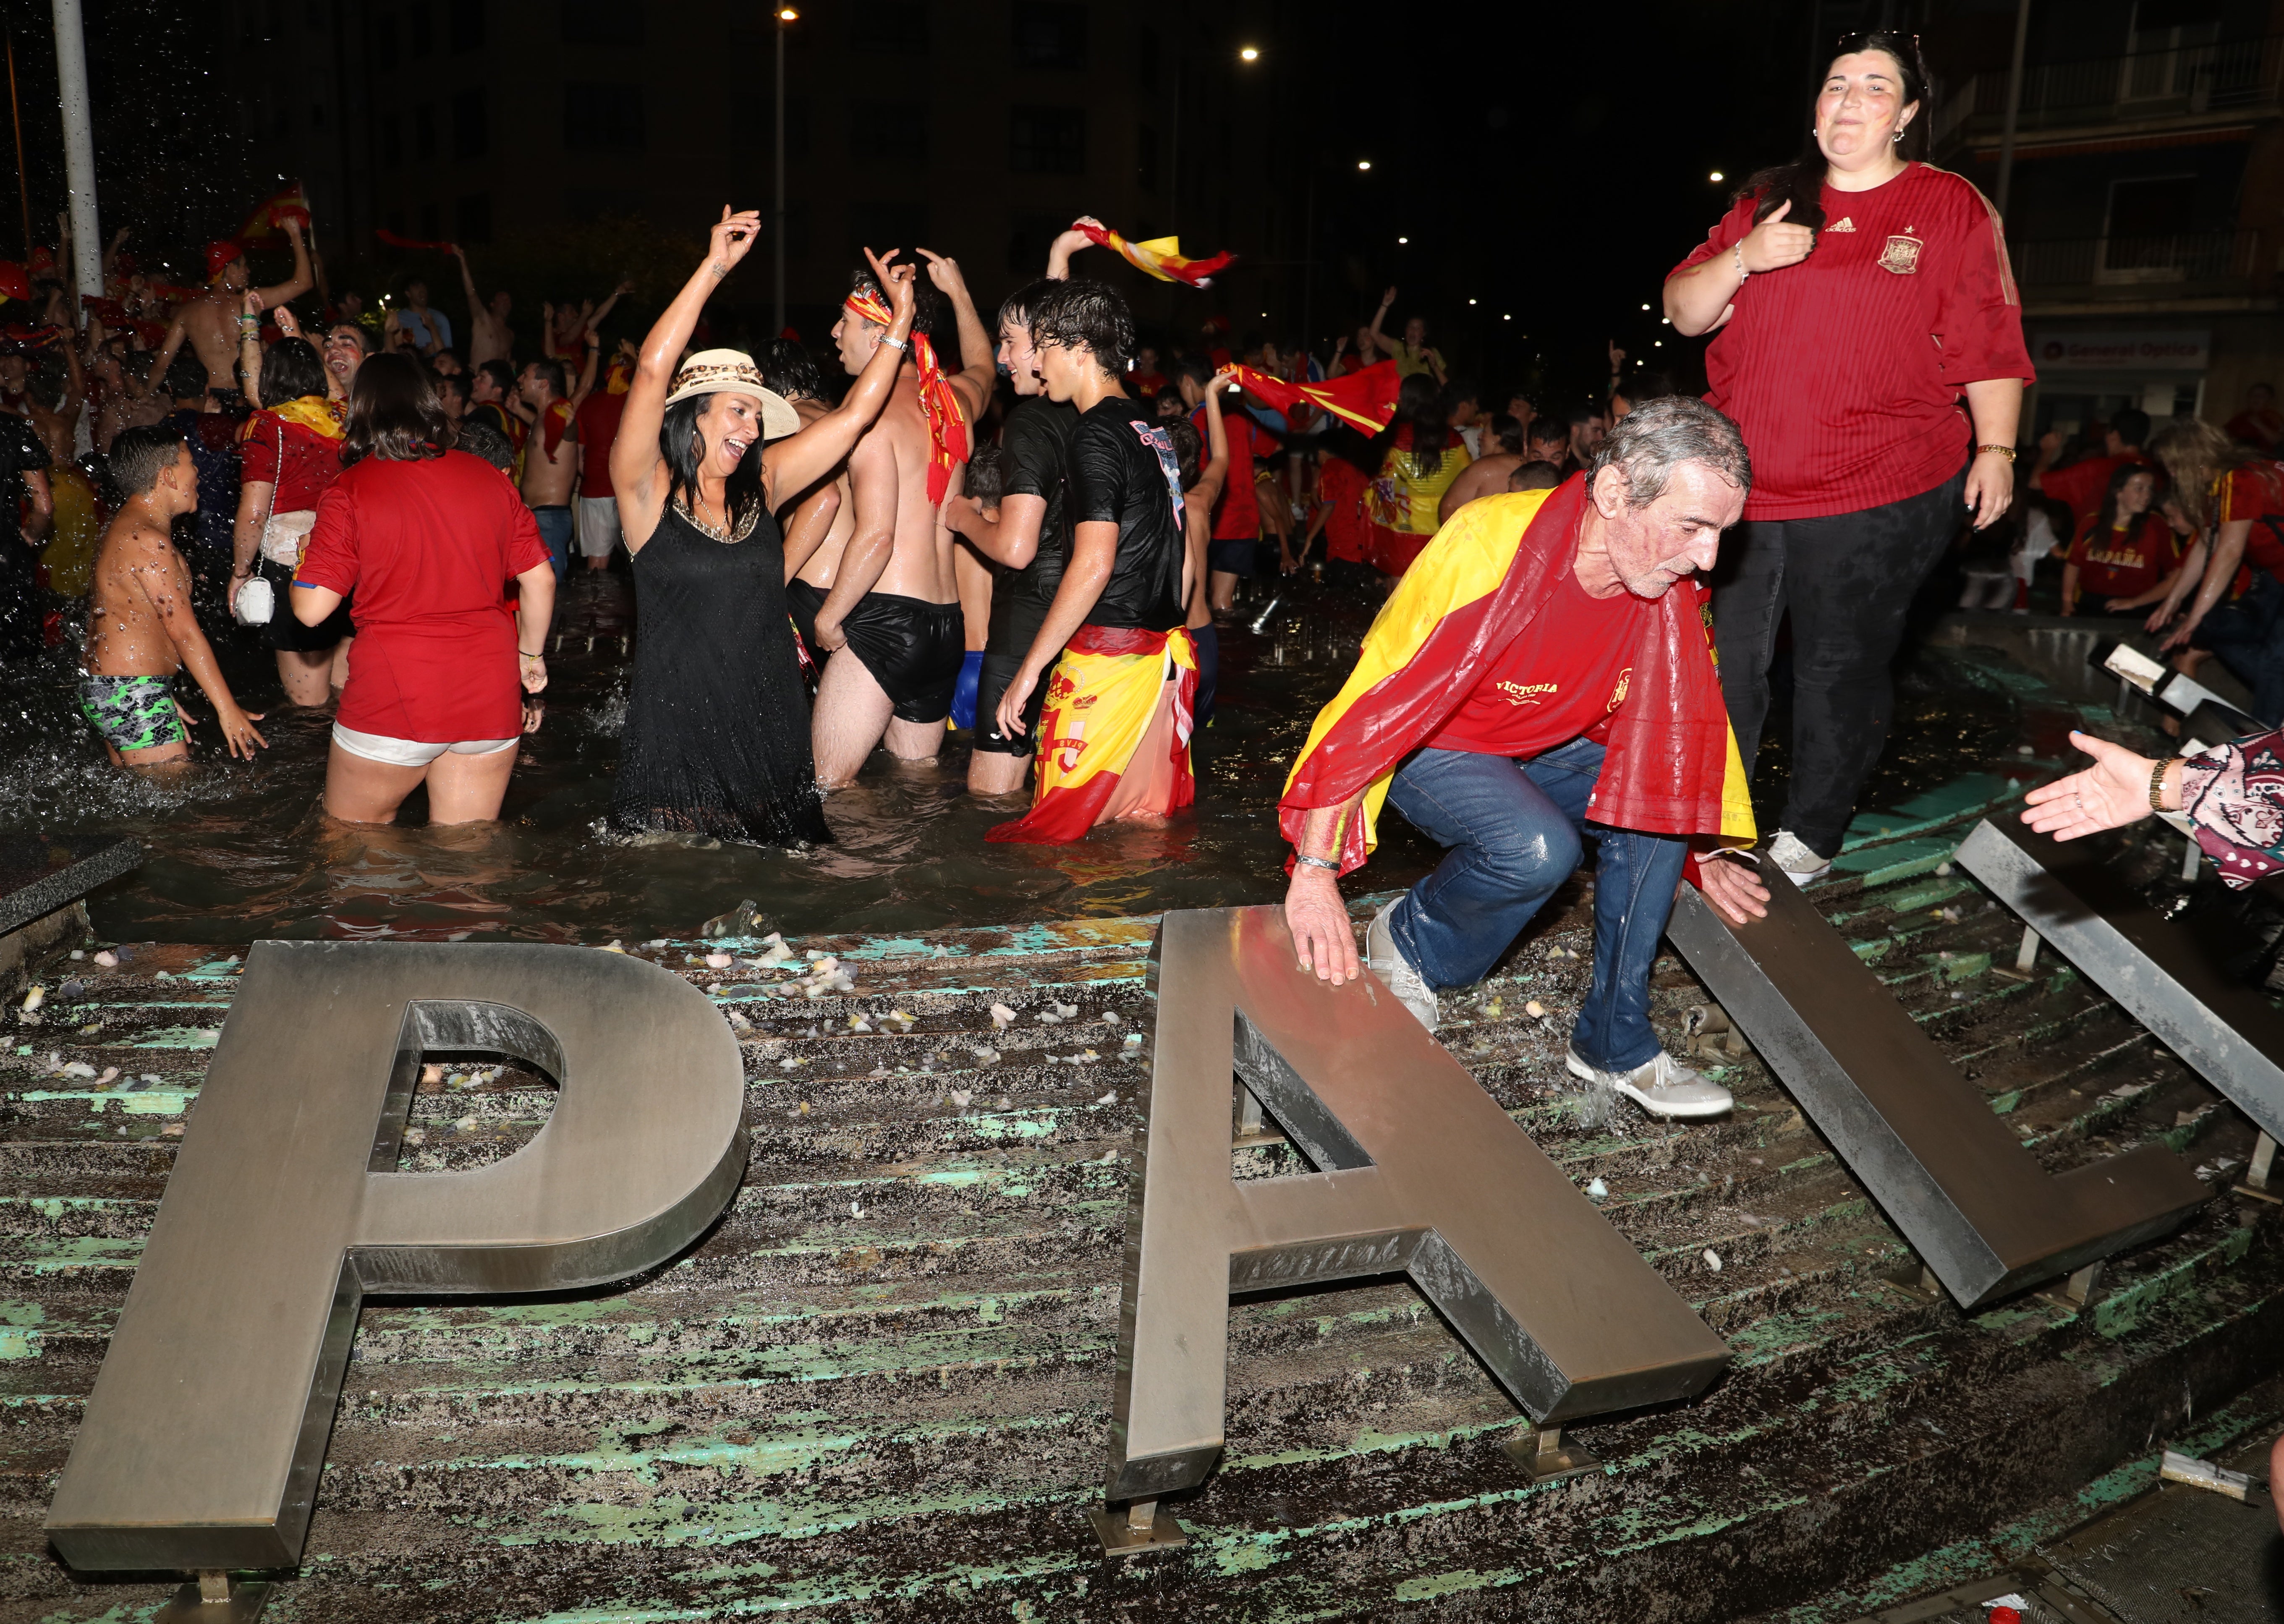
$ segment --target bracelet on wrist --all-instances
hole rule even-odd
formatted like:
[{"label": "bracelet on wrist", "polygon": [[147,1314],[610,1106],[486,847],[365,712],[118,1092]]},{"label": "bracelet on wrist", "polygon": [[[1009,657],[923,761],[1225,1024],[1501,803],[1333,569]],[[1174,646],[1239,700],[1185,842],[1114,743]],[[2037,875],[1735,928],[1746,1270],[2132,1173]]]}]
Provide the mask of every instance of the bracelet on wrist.
[{"label": "bracelet on wrist", "polygon": [[1741,241],[1733,247],[1735,268],[1738,273],[1740,284],[1749,277],[1750,272],[1744,263],[1741,254]]},{"label": "bracelet on wrist", "polygon": [[518,649],[519,656],[525,660],[544,660],[545,652],[527,652]]},{"label": "bracelet on wrist", "polygon": [[2163,795],[2165,775],[2174,761],[2169,758],[2159,761],[2155,764],[2150,782],[2149,797],[2152,810],[2162,814],[2167,810],[2163,804]]},{"label": "bracelet on wrist", "polygon": [[1330,871],[1337,878],[1340,867],[1336,861],[1296,853],[1295,860],[1296,867],[1311,867]]},{"label": "bracelet on wrist", "polygon": [[881,346],[902,353],[909,351],[909,339],[897,337],[891,333],[884,332],[880,342]]},{"label": "bracelet on wrist", "polygon": [[1977,444],[1975,449],[1977,453],[1998,453],[2011,464],[2016,460],[2017,451],[2014,446],[1991,443]]}]

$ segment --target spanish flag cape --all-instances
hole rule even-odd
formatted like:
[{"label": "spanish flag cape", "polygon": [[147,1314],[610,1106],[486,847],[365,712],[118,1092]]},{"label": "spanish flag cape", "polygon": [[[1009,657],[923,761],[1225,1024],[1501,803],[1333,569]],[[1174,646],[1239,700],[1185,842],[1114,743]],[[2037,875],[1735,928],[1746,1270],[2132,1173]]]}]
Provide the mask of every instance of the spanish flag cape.
[{"label": "spanish flag cape", "polygon": [[1162,282],[1180,282],[1201,290],[1210,285],[1212,277],[1232,262],[1234,255],[1225,250],[1204,260],[1191,259],[1182,255],[1177,236],[1132,242],[1113,230],[1081,219],[1073,224],[1096,246],[1108,248],[1146,274]]},{"label": "spanish flag cape", "polygon": [[[1309,809],[1339,806],[1363,791],[1363,817],[1342,831],[1338,861],[1343,874],[1361,865],[1377,842],[1375,825],[1396,767],[1438,730],[1474,690],[1498,655],[1549,603],[1572,560],[1589,502],[1583,473],[1553,491],[1490,496],[1465,505],[1418,557],[1373,622],[1348,683],[1318,716],[1279,801],[1280,832],[1297,844]],[[1607,753],[1587,810],[1592,821],[1628,830],[1750,843],[1756,836],[1744,777],[1716,670],[1705,592],[1687,578],[1668,589],[1633,660],[1631,699],[1606,726]]]},{"label": "spanish flag cape", "polygon": [[1328,412],[1349,426],[1367,434],[1382,433],[1393,418],[1401,381],[1395,361],[1384,361],[1338,378],[1318,382],[1295,383],[1272,378],[1246,365],[1233,369],[1232,378],[1250,393],[1287,415],[1298,405],[1312,404]]}]

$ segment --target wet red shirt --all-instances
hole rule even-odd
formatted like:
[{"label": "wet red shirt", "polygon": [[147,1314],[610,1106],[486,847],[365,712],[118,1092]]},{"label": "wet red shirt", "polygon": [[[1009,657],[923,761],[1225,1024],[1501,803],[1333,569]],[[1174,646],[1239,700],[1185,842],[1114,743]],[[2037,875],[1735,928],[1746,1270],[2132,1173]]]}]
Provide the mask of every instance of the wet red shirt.
[{"label": "wet red shirt", "polygon": [[1318,499],[1330,509],[1325,526],[1326,555],[1329,559],[1361,563],[1367,560],[1373,525],[1366,504],[1372,477],[1345,458],[1328,454],[1324,457],[1318,480]]},{"label": "wet red shirt", "polygon": [[1578,584],[1574,567],[1563,568],[1554,594],[1521,634],[1490,663],[1481,682],[1428,744],[1428,747],[1529,759],[1595,730],[1624,704],[1630,685],[1631,661],[1659,611],[1655,602],[1623,590],[1608,598],[1593,598]]},{"label": "wet red shirt", "polygon": [[2149,589],[2172,570],[2180,558],[2180,548],[2170,526],[2159,513],[2147,513],[2128,519],[2122,527],[2114,527],[2105,535],[2096,533],[2099,519],[2082,527],[2065,560],[2079,571],[2081,592],[2088,597],[2133,597]]},{"label": "wet red shirt", "polygon": [[[2118,467],[2130,465],[2156,467],[2151,459],[2136,450],[2116,456],[2092,457],[2062,468],[2050,469],[2039,478],[2043,494],[2065,504],[2071,511],[2074,529],[2082,531],[2095,519],[2106,497],[2110,479]],[[2164,476],[2158,474],[2161,490]]]},{"label": "wet red shirt", "polygon": [[2251,520],[2245,552],[2246,562],[2284,581],[2284,464],[2260,460],[2229,472],[2216,483],[2218,524]]},{"label": "wet red shirt", "polygon": [[266,410],[254,413],[246,421],[240,444],[242,480],[269,483],[276,488],[270,511],[279,514],[314,510],[340,472],[340,439],[327,437],[299,423],[286,420]]},{"label": "wet red shirt", "polygon": [[434,459],[397,462],[372,457],[345,470],[324,498],[297,580],[350,595],[357,638],[337,720],[349,730],[414,741],[452,742],[506,738],[520,732],[522,714],[511,591],[514,577],[550,560],[529,510],[506,476],[471,454],[454,450]]},{"label": "wet red shirt", "polygon": [[[1213,510],[1212,540],[1248,539],[1257,536],[1261,527],[1258,504],[1255,491],[1254,462],[1256,456],[1271,456],[1279,449],[1279,442],[1241,410],[1232,410],[1224,397],[1224,425],[1231,455],[1224,489]],[[1192,413],[1191,420],[1203,442],[1208,439],[1205,411],[1201,405]]]},{"label": "wet red shirt", "polygon": [[[1969,182],[1920,162],[1870,191],[1822,191],[1826,223],[1806,261],[1748,278],[1705,354],[1710,402],[1740,425],[1755,474],[1744,518],[1785,519],[1850,512],[1919,496],[1944,483],[1967,462],[1973,434],[1959,396],[1966,383],[1995,379],[2035,379],[2022,336],[2020,305],[1996,214]],[[1672,275],[1730,251],[1752,230],[1753,199],[1738,202]]]},{"label": "wet red shirt", "polygon": [[584,498],[602,498],[615,495],[607,465],[627,395],[611,394],[598,386],[580,406],[575,418],[583,462],[578,494]]}]

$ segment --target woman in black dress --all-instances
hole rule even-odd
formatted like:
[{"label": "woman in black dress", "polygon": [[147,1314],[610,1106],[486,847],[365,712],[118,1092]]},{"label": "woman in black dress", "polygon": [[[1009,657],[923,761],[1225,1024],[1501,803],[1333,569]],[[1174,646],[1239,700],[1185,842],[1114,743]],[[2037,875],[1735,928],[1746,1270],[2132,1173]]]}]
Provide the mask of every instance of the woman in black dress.
[{"label": "woman in black dress", "polygon": [[772,513],[782,496],[813,485],[845,457],[888,400],[908,340],[913,314],[912,267],[872,264],[891,302],[893,320],[880,350],[836,409],[803,428],[789,404],[765,388],[752,358],[736,350],[705,350],[676,367],[710,295],[755,241],[760,215],[728,211],[713,229],[708,257],[645,339],[611,452],[611,472],[637,588],[639,644],[610,823],[622,832],[687,832],[769,846],[829,842],[811,754],[806,699],[784,594],[781,538]]}]

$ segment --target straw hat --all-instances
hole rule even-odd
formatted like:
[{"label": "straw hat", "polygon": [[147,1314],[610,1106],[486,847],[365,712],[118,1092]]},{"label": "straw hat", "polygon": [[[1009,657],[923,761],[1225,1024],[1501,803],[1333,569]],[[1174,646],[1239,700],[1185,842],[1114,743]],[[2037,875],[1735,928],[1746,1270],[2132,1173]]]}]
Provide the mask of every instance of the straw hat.
[{"label": "straw hat", "polygon": [[664,403],[667,407],[701,394],[731,391],[753,395],[762,400],[763,438],[773,440],[797,433],[802,426],[799,417],[788,402],[764,386],[762,376],[749,354],[731,348],[716,348],[692,354],[675,373],[672,388]]}]

